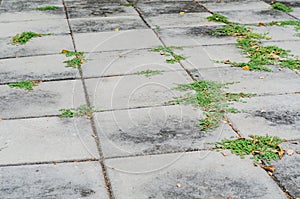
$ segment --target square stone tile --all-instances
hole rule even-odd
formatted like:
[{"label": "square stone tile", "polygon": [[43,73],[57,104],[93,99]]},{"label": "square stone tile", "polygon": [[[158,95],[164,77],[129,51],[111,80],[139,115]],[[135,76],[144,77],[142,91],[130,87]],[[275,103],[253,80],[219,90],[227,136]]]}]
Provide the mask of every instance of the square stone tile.
[{"label": "square stone tile", "polygon": [[34,165],[30,166],[4,167],[0,168],[0,173],[2,185],[0,188],[0,197],[4,198],[75,198],[107,199],[108,195],[105,186],[104,178],[102,174],[101,167],[98,162],[89,162],[85,163],[73,163],[50,165]]},{"label": "square stone tile", "polygon": [[219,3],[215,1],[207,1],[202,4],[205,7],[210,11],[214,12],[227,11],[235,11],[239,10],[239,11],[258,10],[265,10],[270,8],[271,6],[268,4],[262,1],[253,0],[237,1],[228,1],[224,0]]},{"label": "square stone tile", "polygon": [[260,22],[262,22],[267,23],[265,22],[279,21],[294,20],[294,18],[283,12],[272,9],[268,9],[264,10],[245,10],[241,11],[237,10],[231,11],[227,11],[217,12],[227,17],[228,17],[231,22],[235,22],[243,24],[256,24]]},{"label": "square stone tile", "polygon": [[249,59],[242,55],[240,49],[235,46],[237,45],[233,44],[229,44],[227,45],[217,45],[203,46],[184,48],[184,50],[180,51],[181,50],[176,50],[176,52],[180,54],[184,54],[188,58],[186,60],[182,60],[181,62],[185,68],[191,71],[194,70],[199,70],[209,68],[223,67],[227,67],[229,66],[223,63],[219,63],[217,62],[222,62],[226,60],[230,60],[233,62],[247,62],[250,60]]},{"label": "square stone tile", "polygon": [[130,74],[134,74],[141,71],[149,70],[172,71],[176,71],[183,70],[180,65],[176,63],[174,64],[170,64],[166,63],[166,59],[169,59],[158,52],[150,52],[148,48],[144,50],[132,50],[117,52],[108,52],[94,53],[90,53],[86,56],[88,60],[82,67],[84,77],[91,77],[108,76]]},{"label": "square stone tile", "polygon": [[201,79],[208,80],[216,81],[222,83],[227,83],[234,82],[234,84],[228,85],[228,89],[226,89],[226,92],[230,92],[241,93],[239,92],[248,93],[255,93],[259,95],[270,94],[283,94],[288,93],[299,92],[300,90],[299,86],[300,82],[299,75],[289,69],[284,69],[280,71],[274,67],[274,72],[252,71],[245,71],[240,68],[230,67],[223,67],[221,68],[215,68],[203,70],[195,70],[190,72],[194,74],[194,77]]},{"label": "square stone tile", "polygon": [[80,33],[74,35],[76,45],[79,51],[90,52],[108,51],[117,50],[139,49],[146,48],[158,47],[161,43],[157,37],[152,30],[148,29],[142,29],[140,30],[130,30],[115,32],[90,33]]},{"label": "square stone tile", "polygon": [[126,158],[106,160],[106,164],[108,168],[108,173],[112,183],[112,188],[116,198],[191,198],[212,198],[219,199],[231,197],[234,198],[286,198],[285,195],[265,171],[258,167],[254,167],[251,161],[241,159],[234,155],[225,157],[220,153],[209,151],[201,151],[203,152],[184,153]]},{"label": "square stone tile", "polygon": [[35,38],[34,38],[25,44],[23,45],[15,45],[11,44],[11,38],[0,38],[0,59],[3,58],[7,58],[20,57],[38,55],[55,54],[60,53],[62,49],[74,50],[73,47],[72,40],[70,35],[49,35],[51,36],[46,36]]},{"label": "square stone tile", "polygon": [[0,164],[13,164],[37,162],[76,160],[90,159],[99,158],[97,147],[94,138],[92,137],[93,133],[88,119],[81,118],[69,119],[65,119],[52,117],[50,118],[42,118],[13,120],[3,120],[0,122],[1,134],[0,138],[3,146],[1,151]]},{"label": "square stone tile", "polygon": [[158,1],[149,1],[147,2],[138,2],[137,1],[136,6],[141,13],[146,16],[154,16],[162,14],[177,14],[180,12],[190,13],[207,12],[207,11],[204,7],[197,3],[193,1],[168,1],[164,2]]},{"label": "square stone tile", "polygon": [[0,59],[0,82],[1,84],[5,83],[22,81],[27,80],[51,80],[64,79],[75,78],[80,76],[78,71],[76,68],[66,67],[66,64],[62,62],[68,59],[64,55],[58,54],[56,55],[38,56],[17,58],[5,59]]},{"label": "square stone tile", "polygon": [[247,103],[237,103],[233,106],[244,112],[240,113],[227,115],[232,122],[237,128],[243,136],[247,136],[252,134],[261,135],[265,135],[278,136],[284,139],[299,139],[300,137],[299,133],[300,127],[300,94],[292,94],[288,95],[266,96],[254,97],[246,100]]},{"label": "square stone tile", "polygon": [[152,28],[162,28],[179,27],[183,27],[204,26],[209,26],[220,25],[217,23],[209,22],[206,18],[212,15],[208,12],[202,12],[200,13],[186,13],[182,15],[178,13],[174,14],[163,14],[154,16],[146,17],[145,16],[146,21],[150,24]]},{"label": "square stone tile", "polygon": [[80,80],[68,80],[70,81],[48,82],[43,82],[36,86],[33,91],[28,91],[21,89],[15,88],[11,88],[7,85],[0,85],[0,118],[14,118],[18,117],[39,116],[45,116],[49,115],[60,114],[59,110],[65,108],[72,108],[77,107],[83,104],[86,104],[83,90],[82,85]]},{"label": "square stone tile", "polygon": [[99,113],[96,114],[96,125],[99,133],[100,133],[99,137],[104,155],[107,158],[134,155],[141,155],[174,152],[207,148],[211,148],[215,146],[209,143],[220,141],[225,138],[229,138],[236,135],[228,125],[223,123],[215,130],[211,132],[201,132],[199,126],[199,120],[204,118],[202,112],[197,108],[189,106],[177,106],[167,106],[147,108],[116,111]]},{"label": "square stone tile", "polygon": [[67,21],[66,19],[51,19],[53,20],[34,21],[14,22],[4,23],[0,23],[0,29],[2,30],[0,34],[0,37],[12,37],[23,32],[30,32],[28,31],[34,32],[40,34],[65,34],[70,33]]},{"label": "square stone tile", "polygon": [[224,44],[229,44],[236,43],[236,39],[234,37],[226,36],[213,36],[211,32],[216,29],[222,27],[220,26],[200,26],[198,27],[174,28],[162,29],[157,30],[158,33],[161,38],[166,44],[168,46],[196,46],[203,45]]},{"label": "square stone tile", "polygon": [[95,17],[99,17],[120,16],[138,16],[138,14],[134,8],[130,6],[130,7],[125,6],[121,5],[128,3],[124,0],[125,1],[108,1],[86,0],[66,0],[65,2],[67,7],[67,11],[70,18],[78,18]]},{"label": "square stone tile", "polygon": [[[267,26],[263,27],[251,26],[253,27],[249,27],[256,33],[262,33],[260,34],[269,33],[266,35],[271,37],[271,40],[265,40],[263,41],[271,42],[275,40],[279,41],[290,40],[300,40],[300,37],[298,37],[295,35],[299,32],[295,31],[295,28],[291,26],[280,27],[282,26]],[[292,43],[294,42],[289,42]]]},{"label": "square stone tile", "polygon": [[177,97],[184,95],[184,92],[181,92],[174,89],[179,84],[186,84],[191,82],[191,78],[184,72],[179,71],[177,72],[165,72],[161,75],[156,75],[148,78],[143,75],[136,75],[113,77],[102,78],[94,79],[88,79],[85,81],[87,86],[89,97],[92,104],[98,109],[103,110],[107,110],[124,109],[141,107],[158,106],[162,105]]},{"label": "square stone tile", "polygon": [[142,29],[144,29],[148,27],[146,25],[139,16],[127,16],[125,17],[116,17],[94,18],[88,18],[90,19],[84,18],[70,19],[70,21],[71,27],[73,32],[80,33],[92,32],[96,32],[115,31],[113,30],[117,28],[120,30]]}]

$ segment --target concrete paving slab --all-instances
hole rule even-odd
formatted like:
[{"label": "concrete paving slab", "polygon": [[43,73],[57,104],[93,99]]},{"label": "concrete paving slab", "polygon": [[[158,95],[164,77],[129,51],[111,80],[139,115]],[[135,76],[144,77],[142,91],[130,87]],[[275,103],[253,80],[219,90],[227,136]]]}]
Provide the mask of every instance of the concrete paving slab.
[{"label": "concrete paving slab", "polygon": [[139,2],[135,4],[139,11],[145,16],[155,16],[161,14],[177,14],[181,12],[190,13],[207,12],[207,11],[204,7],[197,3],[193,1],[168,1],[164,2],[156,1],[152,1],[148,2]]},{"label": "concrete paving slab", "polygon": [[158,47],[161,43],[157,37],[152,30],[146,29],[142,29],[140,30],[130,30],[115,32],[91,33],[82,33],[74,34],[75,42],[77,47],[79,51],[90,52],[108,51],[117,50],[139,49],[146,48]]},{"label": "concrete paving slab", "polygon": [[120,16],[138,16],[138,14],[134,8],[130,6],[129,7],[121,5],[126,3],[126,1],[122,1],[118,2],[111,1],[107,2],[94,0],[67,0],[65,1],[66,5],[68,14],[70,18],[74,18],[99,17]]},{"label": "concrete paving slab", "polygon": [[199,70],[209,68],[223,67],[227,67],[229,66],[223,63],[217,63],[219,62],[223,62],[226,60],[230,60],[233,62],[247,62],[250,60],[249,59],[242,55],[240,49],[235,46],[237,45],[233,44],[229,44],[227,45],[220,45],[202,46],[185,48],[181,51],[177,50],[175,51],[179,54],[183,54],[187,56],[187,60],[182,60],[181,62],[185,68],[191,71],[195,70]]},{"label": "concrete paving slab", "polygon": [[16,46],[11,44],[11,38],[0,38],[0,59],[3,58],[9,58],[20,57],[38,55],[55,54],[60,53],[63,49],[74,50],[73,47],[72,40],[70,35],[53,35],[48,36],[45,36],[37,38],[34,38],[24,45],[20,45]]},{"label": "concrete paving slab", "polygon": [[236,135],[228,125],[223,123],[219,128],[211,132],[201,132],[198,124],[200,119],[204,117],[202,113],[199,109],[189,106],[177,106],[169,106],[135,109],[108,112],[98,113],[96,115],[96,124],[99,134],[99,140],[101,144],[104,155],[107,158],[126,156],[142,155],[174,152],[191,150],[206,149],[214,147],[214,145],[209,143],[220,141],[225,138],[229,139],[232,136]]},{"label": "concrete paving slab", "polygon": [[149,23],[152,28],[162,28],[179,27],[183,27],[204,26],[213,26],[220,25],[217,23],[213,23],[209,22],[206,18],[212,15],[208,12],[203,12],[199,13],[186,13],[182,15],[178,13],[174,14],[163,14],[154,16],[146,17],[145,16],[145,20]]},{"label": "concrete paving slab", "polygon": [[299,88],[300,81],[299,76],[294,72],[289,69],[284,69],[279,71],[274,68],[274,72],[245,71],[240,68],[228,67],[227,68],[223,67],[224,68],[215,68],[203,70],[197,70],[191,71],[196,78],[201,79],[210,80],[219,82],[224,83],[236,82],[235,84],[229,85],[226,91],[240,93],[240,92],[247,93],[255,93],[259,95],[270,94],[282,94],[296,92],[300,92],[300,86]]},{"label": "concrete paving slab", "polygon": [[66,15],[64,11],[64,9],[62,5],[53,5],[58,7],[60,7],[59,8],[55,10],[50,10],[44,11],[34,10],[37,8],[35,8],[31,10],[19,12],[13,12],[7,11],[7,10],[0,7],[0,23],[6,22],[18,22],[23,21],[40,20],[59,19],[66,19]]},{"label": "concrete paving slab", "polygon": [[0,111],[0,118],[7,118],[41,116],[60,114],[59,110],[66,108],[75,108],[83,104],[86,104],[83,89],[80,80],[68,80],[70,81],[48,82],[44,82],[35,87],[33,91],[28,91],[21,89],[15,88],[11,88],[7,85],[1,85],[0,88]]},{"label": "concrete paving slab", "polygon": [[29,31],[38,33],[39,34],[65,34],[70,33],[70,31],[68,25],[67,20],[63,19],[53,19],[51,20],[36,21],[14,22],[4,23],[0,23],[0,29],[2,30],[0,34],[0,37],[4,38],[5,37],[12,37],[23,32],[29,32]]},{"label": "concrete paving slab", "polygon": [[6,167],[0,168],[0,172],[2,183],[0,190],[0,197],[3,198],[48,198],[46,199],[55,198],[76,198],[107,199],[108,195],[106,190],[100,165],[95,162],[86,162],[84,163],[74,163],[50,165],[38,165],[14,167]]},{"label": "concrete paving slab", "polygon": [[300,106],[300,94],[291,94],[289,95],[281,95],[271,96],[255,97],[244,100],[248,103],[236,103],[234,107],[244,111],[242,113],[234,114],[229,114],[228,117],[237,128],[243,136],[247,136],[251,134],[262,135],[271,135],[278,136],[282,138],[290,140],[293,139],[300,139],[300,112],[299,108]]},{"label": "concrete paving slab", "polygon": [[271,6],[268,4],[262,1],[248,0],[244,1],[225,1],[217,2],[215,1],[199,2],[210,11],[214,12],[225,11],[233,11],[240,10],[238,11],[257,10],[265,10],[270,8]]},{"label": "concrete paving slab", "polygon": [[136,16],[127,16],[125,17],[116,17],[94,18],[89,18],[83,19],[85,18],[70,19],[70,22],[72,31],[77,33],[96,32],[113,31],[117,28],[120,30],[142,29],[146,29],[147,27],[140,17]]},{"label": "concrete paving slab", "polygon": [[0,138],[4,144],[3,148],[0,152],[0,164],[14,164],[55,161],[80,160],[99,158],[97,147],[94,138],[92,137],[93,133],[88,119],[81,118],[69,119],[56,118],[52,117],[53,118],[42,118],[13,120],[3,120],[0,122],[1,134]]},{"label": "concrete paving slab", "polygon": [[184,95],[184,93],[173,89],[179,84],[186,84],[191,82],[191,78],[184,72],[179,71],[177,72],[165,72],[161,75],[152,76],[151,78],[148,78],[143,75],[135,75],[115,77],[102,78],[94,79],[87,79],[86,84],[88,91],[89,97],[91,102],[97,109],[104,110],[125,109],[130,108],[143,107],[154,106],[158,106],[162,105],[171,100],[174,100],[174,97],[178,97]]},{"label": "concrete paving slab", "polygon": [[295,31],[295,28],[291,26],[279,27],[281,26],[268,26],[262,27],[252,26],[250,27],[253,31],[254,32],[264,34],[264,33],[268,33],[268,37],[269,35],[271,38],[271,40],[263,40],[270,42],[278,40],[278,41],[291,40],[300,40],[300,37],[298,37],[295,35],[299,32]]},{"label": "concrete paving slab", "polygon": [[236,198],[286,198],[284,194],[271,178],[261,169],[252,165],[251,161],[243,160],[236,156],[232,155],[224,158],[221,153],[204,151],[199,152],[137,157],[117,159],[106,160],[106,164],[109,168],[108,171],[112,184],[112,188],[116,198],[192,198],[214,198],[218,199],[231,197]]},{"label": "concrete paving slab", "polygon": [[227,11],[217,12],[227,17],[231,22],[235,22],[243,24],[256,24],[260,22],[267,23],[265,22],[279,21],[294,20],[294,18],[283,12],[278,11],[273,9],[268,9],[264,10],[246,10],[240,11],[236,10],[232,11]]},{"label": "concrete paving slab", "polygon": [[142,71],[148,70],[171,71],[176,71],[183,70],[179,64],[170,64],[166,63],[166,57],[161,55],[156,52],[149,52],[150,49],[145,49],[143,50],[132,50],[117,52],[111,52],[91,53],[87,54],[88,63],[87,61],[82,68],[84,77],[91,77],[108,76],[129,74],[133,74]]},{"label": "concrete paving slab", "polygon": [[5,12],[23,12],[35,10],[37,8],[51,5],[56,6],[62,6],[62,1],[58,0],[2,0],[1,5],[1,10]]},{"label": "concrete paving slab", "polygon": [[1,84],[13,82],[17,82],[27,80],[51,80],[66,79],[75,78],[80,76],[78,70],[74,68],[68,67],[64,67],[67,65],[63,61],[68,59],[63,55],[58,54],[56,55],[38,56],[7,59],[0,59],[0,82]]},{"label": "concrete paving slab", "polygon": [[211,32],[216,29],[221,27],[223,26],[216,26],[210,27],[212,26],[206,27],[208,26],[202,26],[198,27],[177,28],[161,29],[157,30],[158,33],[161,38],[166,44],[168,46],[196,46],[203,45],[224,44],[229,44],[236,43],[236,39],[232,37],[226,36],[212,36]]}]

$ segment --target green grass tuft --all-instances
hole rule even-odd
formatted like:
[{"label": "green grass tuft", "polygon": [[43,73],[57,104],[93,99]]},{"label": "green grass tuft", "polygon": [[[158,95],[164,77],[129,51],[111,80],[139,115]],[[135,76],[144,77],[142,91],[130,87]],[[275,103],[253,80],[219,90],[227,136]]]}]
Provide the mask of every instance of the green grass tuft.
[{"label": "green grass tuft", "polygon": [[223,16],[224,15],[214,13],[212,16],[207,17],[208,21],[218,22],[219,23],[231,24],[233,23],[229,21],[227,17]]},{"label": "green grass tuft", "polygon": [[40,34],[33,32],[23,32],[20,34],[18,34],[12,37],[12,43],[15,44],[21,44],[21,45],[25,44],[30,40],[33,38],[38,37],[46,36],[47,35],[51,35],[49,34]]},{"label": "green grass tuft", "polygon": [[59,8],[60,7],[54,6],[46,6],[42,7],[36,8],[36,10],[43,11],[51,10],[55,10]]},{"label": "green grass tuft", "polygon": [[32,81],[27,80],[19,82],[15,83],[11,83],[7,85],[11,88],[18,88],[28,90],[33,90],[33,87],[36,86],[37,86],[38,82],[36,81]]},{"label": "green grass tuft", "polygon": [[272,4],[272,8],[280,11],[287,12],[292,12],[293,10],[294,9],[290,8],[279,2],[275,2],[277,3]]},{"label": "green grass tuft", "polygon": [[171,46],[169,47],[160,46],[150,50],[152,52],[158,52],[162,55],[163,55],[170,58],[166,59],[166,63],[173,64],[177,62],[178,64],[181,60],[185,60],[186,58],[185,56],[181,55],[179,55],[175,54],[173,50],[175,49],[184,50],[182,49],[184,48],[180,47]]},{"label": "green grass tuft", "polygon": [[74,58],[64,61],[65,62],[62,62],[67,64],[67,67],[80,68],[81,68],[82,65],[86,60],[84,56],[84,52],[77,52],[65,50],[62,50],[61,54],[65,54],[66,57],[71,57],[73,56]]},{"label": "green grass tuft", "polygon": [[237,155],[243,158],[247,155],[252,155],[252,159],[256,162],[262,161],[263,160],[269,163],[272,160],[278,160],[283,152],[282,149],[279,144],[283,142],[283,140],[278,137],[274,136],[265,136],[251,135],[250,134],[249,139],[244,138],[240,138],[235,140],[230,140],[226,139],[221,141],[221,142],[216,143],[216,149],[219,150],[229,149],[232,153]]},{"label": "green grass tuft", "polygon": [[202,131],[208,131],[217,128],[222,120],[225,120],[225,113],[228,112],[232,113],[236,113],[239,111],[228,106],[234,101],[239,101],[245,98],[254,96],[254,94],[234,93],[224,93],[223,90],[228,84],[222,84],[211,81],[206,81],[202,80],[202,81],[195,82],[190,84],[179,85],[176,89],[183,91],[195,91],[192,93],[190,93],[183,97],[177,98],[175,102],[178,103],[191,104],[195,106],[200,107],[206,116],[207,117],[200,121],[199,125]]},{"label": "green grass tuft", "polygon": [[129,7],[133,7],[134,5],[134,3],[127,3],[125,4],[119,4],[122,6]]},{"label": "green grass tuft", "polygon": [[61,117],[65,118],[80,117],[86,116],[86,117],[90,118],[92,117],[94,112],[103,112],[100,110],[95,110],[94,107],[91,107],[86,105],[82,105],[77,108],[62,109],[58,110],[61,112]]},{"label": "green grass tuft", "polygon": [[143,70],[145,71],[140,71],[135,73],[135,74],[140,75],[144,75],[146,77],[150,77],[155,75],[159,75],[163,74],[163,71],[157,70]]}]

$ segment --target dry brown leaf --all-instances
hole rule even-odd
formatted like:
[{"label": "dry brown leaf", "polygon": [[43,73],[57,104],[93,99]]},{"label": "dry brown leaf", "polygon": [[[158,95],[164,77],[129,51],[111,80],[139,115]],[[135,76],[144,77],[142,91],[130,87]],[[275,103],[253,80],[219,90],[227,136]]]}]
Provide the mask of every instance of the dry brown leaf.
[{"label": "dry brown leaf", "polygon": [[260,165],[261,167],[262,168],[267,171],[272,172],[276,171],[275,170],[275,167],[274,166],[270,166]]},{"label": "dry brown leaf", "polygon": [[68,50],[64,49],[60,52],[63,53],[65,53],[70,52]]},{"label": "dry brown leaf", "polygon": [[178,184],[177,182],[176,187],[181,188],[182,186],[179,182]]},{"label": "dry brown leaf", "polygon": [[225,59],[224,64],[230,64],[231,62],[229,59],[227,60],[226,61]]},{"label": "dry brown leaf", "polygon": [[225,157],[230,155],[223,152],[220,153]]},{"label": "dry brown leaf", "polygon": [[278,151],[279,158],[282,159],[283,155],[284,155],[284,151],[280,145],[278,145],[278,146],[280,150],[281,151]]},{"label": "dry brown leaf", "polygon": [[184,12],[179,12],[180,15],[184,15],[186,13]]},{"label": "dry brown leaf", "polygon": [[260,22],[259,24],[258,22],[258,25],[259,27],[266,26],[265,24]]},{"label": "dry brown leaf", "polygon": [[261,79],[262,79],[266,78],[263,76],[258,77]]},{"label": "dry brown leaf", "polygon": [[115,32],[119,32],[119,28],[115,28],[114,30]]},{"label": "dry brown leaf", "polygon": [[270,56],[277,60],[280,58],[279,56],[272,52],[271,54],[270,52]]},{"label": "dry brown leaf", "polygon": [[232,199],[232,196],[230,195],[226,198],[228,199]]},{"label": "dry brown leaf", "polygon": [[294,150],[290,149],[289,149],[286,151],[287,155],[291,156],[292,154],[293,156]]},{"label": "dry brown leaf", "polygon": [[250,70],[249,66],[246,66],[242,67],[243,70],[250,71]]}]

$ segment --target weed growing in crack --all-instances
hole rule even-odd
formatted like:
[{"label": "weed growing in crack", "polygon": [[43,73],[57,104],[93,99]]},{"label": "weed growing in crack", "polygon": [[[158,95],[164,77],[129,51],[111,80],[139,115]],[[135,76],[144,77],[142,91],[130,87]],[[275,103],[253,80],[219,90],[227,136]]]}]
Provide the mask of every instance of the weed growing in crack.
[{"label": "weed growing in crack", "polygon": [[61,112],[61,117],[66,118],[77,117],[81,117],[85,116],[89,118],[91,118],[95,112],[103,112],[100,110],[95,110],[94,107],[89,106],[85,105],[82,105],[77,108],[62,109],[58,110]]},{"label": "weed growing in crack", "polygon": [[207,17],[208,21],[217,22],[219,23],[232,24],[232,22],[230,22],[228,18],[220,14],[215,13],[211,16]]},{"label": "weed growing in crack", "polygon": [[77,52],[65,50],[62,50],[61,54],[65,54],[66,57],[73,57],[71,56],[75,57],[69,60],[63,61],[65,62],[62,62],[67,64],[67,67],[77,68],[81,68],[81,66],[86,60],[84,56],[84,52]]},{"label": "weed growing in crack", "polygon": [[183,48],[181,47],[170,46],[170,47],[159,46],[159,47],[149,50],[152,52],[160,52],[160,54],[165,56],[170,58],[168,59],[166,59],[166,63],[173,64],[177,62],[177,63],[181,61],[181,60],[185,60],[186,58],[185,56],[181,55],[179,55],[175,54],[173,50],[176,49],[183,50]]},{"label": "weed growing in crack", "polygon": [[268,163],[272,160],[276,160],[281,159],[281,158],[284,153],[281,146],[279,144],[285,141],[278,137],[274,136],[270,136],[266,135],[267,136],[250,135],[248,139],[244,138],[239,138],[235,140],[230,140],[226,139],[219,142],[215,143],[217,151],[218,150],[223,150],[227,149],[231,150],[232,153],[237,155],[243,158],[247,155],[251,155],[252,157],[251,158],[257,163],[262,161],[266,161]]},{"label": "weed growing in crack", "polygon": [[235,113],[240,112],[236,109],[228,107],[232,102],[236,101],[240,101],[244,98],[248,98],[253,96],[256,94],[232,93],[224,93],[223,90],[228,84],[222,84],[211,81],[206,81],[202,80],[202,81],[195,82],[190,84],[179,85],[176,89],[182,91],[194,91],[194,93],[190,93],[183,97],[175,99],[175,103],[180,104],[178,103],[191,104],[201,108],[207,118],[200,120],[199,125],[202,131],[206,131],[214,129],[218,127],[221,121],[225,119],[225,112]]},{"label": "weed growing in crack", "polygon": [[269,40],[270,38],[265,34],[261,34],[252,32],[251,29],[245,27],[241,25],[226,25],[225,27],[212,31],[212,35],[225,35],[237,37],[237,47],[241,49],[242,53],[246,54],[250,61],[246,63],[245,62],[239,63],[235,62],[231,62],[227,60],[225,64],[230,64],[234,67],[240,67],[244,70],[255,70],[271,72],[272,70],[266,66],[268,65],[280,64],[283,67],[287,67],[291,69],[300,69],[299,60],[294,58],[294,56],[290,54],[289,55],[290,51],[280,48],[276,46],[261,46],[261,40],[265,39]]},{"label": "weed growing in crack", "polygon": [[163,74],[164,71],[158,70],[143,70],[145,71],[140,71],[135,73],[135,74],[140,75],[144,75],[146,77],[150,77],[155,75],[159,75]]},{"label": "weed growing in crack", "polygon": [[272,8],[280,11],[287,12],[291,12],[294,10],[292,8],[288,7],[283,4],[279,2],[275,2],[277,3],[272,4]]},{"label": "weed growing in crack", "polygon": [[38,85],[41,82],[39,81],[32,81],[27,80],[19,82],[15,83],[11,83],[7,85],[11,88],[16,88],[28,90],[33,90],[33,87]]},{"label": "weed growing in crack", "polygon": [[120,4],[120,6],[131,7],[135,6],[134,5],[134,3],[127,3],[125,4]]},{"label": "weed growing in crack", "polygon": [[55,10],[59,8],[60,7],[54,6],[46,6],[42,7],[36,8],[36,10],[43,11],[51,10]]},{"label": "weed growing in crack", "polygon": [[12,37],[12,44],[18,45],[19,44],[23,45],[24,44],[25,44],[30,40],[33,38],[38,37],[47,36],[52,34],[41,34],[33,32],[23,32],[20,34],[18,34]]}]

